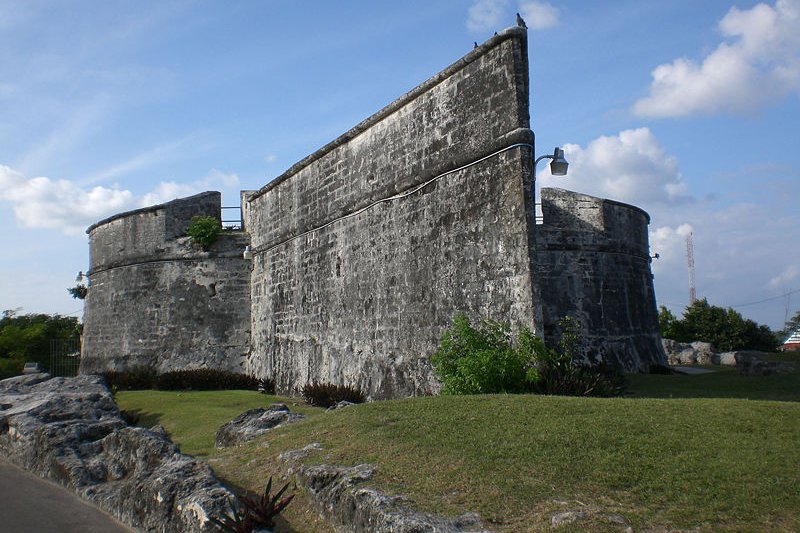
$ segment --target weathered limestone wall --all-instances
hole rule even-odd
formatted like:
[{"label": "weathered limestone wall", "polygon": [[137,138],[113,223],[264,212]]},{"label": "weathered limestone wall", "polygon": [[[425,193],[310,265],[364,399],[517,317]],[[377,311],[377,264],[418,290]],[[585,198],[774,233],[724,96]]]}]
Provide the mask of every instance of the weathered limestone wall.
[{"label": "weathered limestone wall", "polygon": [[[312,381],[354,385],[376,399],[434,392],[437,386],[427,359],[456,312],[462,311],[476,319],[487,316],[506,319],[517,325],[535,326],[536,316],[530,270],[529,229],[533,219],[530,177],[530,146],[518,146],[442,177],[415,192],[415,186],[516,143],[533,143],[529,127],[526,34],[522,28],[505,30],[432,79],[418,87],[247,198],[243,211],[254,251],[252,279],[252,351],[248,367],[254,374],[274,377],[281,392],[292,392]],[[398,193],[406,196],[374,204]]]},{"label": "weathered limestone wall", "polygon": [[559,189],[543,188],[540,195],[545,224],[537,226],[536,241],[537,247],[535,275],[542,291],[544,336],[550,345],[556,343],[559,333],[557,326],[560,319],[568,315],[576,318],[580,325],[584,352],[588,362],[596,363],[601,360],[629,371],[647,371],[651,364],[666,364],[666,357],[660,341],[656,304],[651,271],[647,228],[650,220],[647,213],[634,206]]},{"label": "weathered limestone wall", "polygon": [[250,237],[241,232],[224,232],[208,251],[203,251],[184,235],[193,215],[220,217],[220,192],[208,192],[168,203],[120,214],[95,224],[86,231],[90,237],[90,284],[84,310],[84,334],[81,373],[128,369],[138,366],[151,366],[160,372],[205,367],[241,372],[249,346],[249,282],[250,264],[242,259],[242,252]]}]

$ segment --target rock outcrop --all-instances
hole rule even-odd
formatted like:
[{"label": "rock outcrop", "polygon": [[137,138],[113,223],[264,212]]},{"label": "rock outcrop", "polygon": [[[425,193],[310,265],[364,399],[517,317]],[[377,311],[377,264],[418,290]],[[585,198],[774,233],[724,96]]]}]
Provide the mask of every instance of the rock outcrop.
[{"label": "rock outcrop", "polygon": [[373,465],[363,464],[352,467],[345,467],[326,465],[303,465],[302,460],[312,451],[322,449],[318,443],[313,443],[305,448],[281,454],[280,458],[286,464],[289,475],[294,474],[298,484],[308,491],[322,514],[336,527],[352,533],[369,533],[380,532],[403,533],[492,533],[483,527],[477,514],[469,513],[450,519],[411,510],[408,501],[403,497],[386,495],[376,490],[359,485],[371,479],[376,469]]},{"label": "rock outcrop", "polygon": [[683,343],[669,339],[661,339],[670,365],[706,365],[735,366],[740,374],[747,375],[765,375],[795,371],[794,365],[787,362],[766,361],[765,358],[769,353],[751,350],[744,350],[725,352],[716,352],[712,344],[698,341],[690,343]]},{"label": "rock outcrop", "polygon": [[0,448],[5,458],[19,466],[74,490],[81,496],[130,526],[145,531],[176,532],[216,532],[207,517],[223,515],[232,494],[219,482],[206,464],[180,453],[159,425],[152,430],[127,426],[102,379],[95,376],[81,376],[74,378],[51,378],[46,374],[33,374],[0,381]]},{"label": "rock outcrop", "polygon": [[719,364],[719,362],[714,363],[714,358],[715,352],[713,346],[709,343],[697,341],[690,343],[683,343],[670,339],[662,339],[662,343],[667,356],[668,363],[671,365],[704,365]]},{"label": "rock outcrop", "polygon": [[304,415],[290,412],[287,406],[281,403],[272,404],[268,409],[260,408],[250,409],[224,425],[217,432],[215,438],[215,447],[220,448],[238,445],[250,441],[274,428],[287,423],[291,423],[303,419]]}]

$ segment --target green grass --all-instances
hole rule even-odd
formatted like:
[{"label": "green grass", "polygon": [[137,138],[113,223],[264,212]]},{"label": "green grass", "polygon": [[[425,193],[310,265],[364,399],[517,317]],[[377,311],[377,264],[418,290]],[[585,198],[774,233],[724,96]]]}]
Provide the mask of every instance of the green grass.
[{"label": "green grass", "polygon": [[692,375],[647,375],[641,374],[628,376],[629,387],[628,395],[632,397],[651,398],[730,398],[800,402],[800,371],[788,374],[778,374],[767,376],[747,376],[739,375],[734,368],[716,367],[706,367],[714,371],[708,374]]},{"label": "green grass", "polygon": [[[266,407],[271,403],[281,401],[298,402],[292,399],[280,399],[274,396],[266,396],[253,391],[119,391],[116,396],[116,400],[121,409],[131,412],[139,416],[138,426],[149,427],[158,424],[163,425],[182,452],[193,456],[204,457],[214,452],[214,441],[216,430],[223,424],[249,409],[257,407]],[[304,412],[312,410],[303,404],[296,406],[289,406],[294,411]]]},{"label": "green grass", "polygon": [[[260,490],[267,476],[280,473],[276,458],[280,452],[320,441],[324,448],[308,460],[348,465],[369,462],[379,466],[373,486],[410,497],[417,509],[446,514],[478,511],[494,532],[548,531],[550,515],[559,510],[589,510],[623,515],[635,530],[698,528],[702,531],[800,531],[800,404],[797,400],[798,376],[793,374],[795,389],[781,385],[779,394],[769,390],[783,376],[769,376],[766,382],[724,372],[702,376],[637,376],[630,390],[637,397],[608,399],[521,395],[433,397],[371,403],[333,412],[305,408],[307,420],[277,429],[267,437],[240,448],[214,452],[209,445],[218,426],[248,408],[274,401],[259,394],[234,391],[201,393],[119,392],[118,401],[122,407],[139,409],[147,421],[162,423],[186,453],[204,454],[223,479],[250,490]],[[279,531],[328,531],[302,497],[290,507]],[[599,516],[562,531],[617,531],[621,529]],[[645,398],[645,396],[677,396],[718,396],[710,398],[680,399]],[[782,401],[765,401],[756,397],[774,397]],[[737,385],[744,399],[735,399]]]}]

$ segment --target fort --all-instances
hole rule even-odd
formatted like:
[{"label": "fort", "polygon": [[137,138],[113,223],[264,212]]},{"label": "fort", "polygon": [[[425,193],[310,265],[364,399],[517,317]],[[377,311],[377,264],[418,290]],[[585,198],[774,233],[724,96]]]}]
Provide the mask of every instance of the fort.
[{"label": "fort", "polygon": [[292,393],[313,381],[356,386],[375,399],[435,393],[439,387],[428,359],[458,311],[477,321],[486,316],[530,328],[553,344],[559,336],[558,321],[569,314],[578,321],[586,363],[606,363],[630,372],[647,371],[651,365],[667,363],[659,337],[648,241],[649,216],[637,207],[559,189],[541,189],[542,220],[537,220],[533,171],[534,137],[530,124],[527,36],[523,28],[508,28],[256,191],[241,192],[242,229],[226,232],[206,251],[184,235],[192,215],[220,216],[220,193],[210,192],[114,216],[90,226],[90,285],[85,305],[82,373],[148,366],[160,371],[201,367],[220,368],[274,379],[279,392]]}]

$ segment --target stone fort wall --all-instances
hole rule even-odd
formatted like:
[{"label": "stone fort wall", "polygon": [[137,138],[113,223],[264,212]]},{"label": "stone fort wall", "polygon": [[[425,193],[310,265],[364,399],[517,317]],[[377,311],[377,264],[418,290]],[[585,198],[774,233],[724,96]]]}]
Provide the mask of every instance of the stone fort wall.
[{"label": "stone fort wall", "polygon": [[[193,366],[224,368],[275,379],[279,392],[294,393],[312,381],[360,387],[371,399],[435,393],[439,387],[428,360],[455,314],[462,311],[475,321],[489,317],[534,329],[552,343],[558,338],[557,320],[567,315],[575,316],[583,332],[585,357],[595,362],[597,353],[607,362],[635,372],[665,361],[658,334],[647,238],[648,214],[632,206],[553,189],[543,189],[544,224],[536,225],[532,175],[533,134],[530,129],[526,31],[515,27],[499,33],[454,64],[305,159],[260,190],[242,192],[243,234],[228,234],[207,253],[194,248],[183,234],[193,214],[219,215],[219,194],[209,193],[113,217],[90,227],[91,281],[85,311],[83,372],[148,364],[162,371]],[[242,260],[241,251],[249,242],[253,260]]]},{"label": "stone fort wall", "polygon": [[83,348],[81,372],[88,373],[148,366],[160,372],[205,367],[241,372],[249,349],[250,283],[250,264],[242,259],[242,251],[250,238],[243,232],[226,232],[205,252],[184,235],[191,219],[195,215],[220,217],[220,192],[208,192],[191,197],[117,215],[91,226],[87,231],[90,241],[90,288],[85,302]]},{"label": "stone fort wall", "polygon": [[531,326],[536,323],[528,240],[533,219],[530,174],[531,146],[510,146],[533,141],[529,126],[526,33],[520,28],[505,31],[293,168],[245,200],[245,227],[251,235],[254,255],[252,278],[252,343],[248,368],[257,375],[274,377],[280,392],[293,392],[310,382],[346,383],[360,388],[375,399],[436,392],[437,384],[427,360],[457,311],[476,318],[492,316]]},{"label": "stone fort wall", "polygon": [[630,372],[648,371],[651,364],[664,363],[665,357],[660,341],[657,310],[650,264],[648,233],[649,215],[635,206],[559,189],[545,188],[540,191],[544,223],[536,228],[536,279],[541,288],[543,336],[549,345],[554,345],[560,334],[558,323],[564,316],[571,316],[578,322],[584,357],[588,363],[597,364],[603,361],[616,365]]}]

